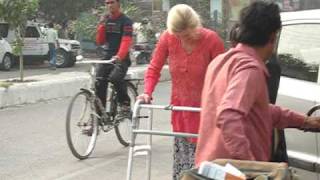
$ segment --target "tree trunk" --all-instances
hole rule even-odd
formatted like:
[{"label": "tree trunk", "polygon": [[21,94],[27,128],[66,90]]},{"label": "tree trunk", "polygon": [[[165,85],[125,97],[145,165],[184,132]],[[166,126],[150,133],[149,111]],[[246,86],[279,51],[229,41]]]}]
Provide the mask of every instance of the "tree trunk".
[{"label": "tree trunk", "polygon": [[24,80],[23,65],[23,56],[22,49],[24,45],[20,44],[24,42],[24,40],[21,36],[21,32],[22,32],[19,27],[17,30],[16,37],[18,37],[18,41],[17,39],[15,40],[19,42],[18,44],[19,48],[18,46],[19,52],[18,51],[19,55],[19,63],[20,77],[20,81],[23,82]]},{"label": "tree trunk", "polygon": [[23,82],[24,81],[24,77],[23,64],[23,56],[21,51],[20,50],[19,60],[20,74],[20,81]]}]

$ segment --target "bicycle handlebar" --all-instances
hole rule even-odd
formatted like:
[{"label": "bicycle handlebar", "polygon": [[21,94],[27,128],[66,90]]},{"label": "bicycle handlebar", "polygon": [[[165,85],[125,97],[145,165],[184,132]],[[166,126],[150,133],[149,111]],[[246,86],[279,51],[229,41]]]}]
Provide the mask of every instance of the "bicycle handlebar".
[{"label": "bicycle handlebar", "polygon": [[96,59],[92,60],[83,60],[75,62],[78,64],[112,64],[115,60],[116,59],[106,60],[101,60]]}]

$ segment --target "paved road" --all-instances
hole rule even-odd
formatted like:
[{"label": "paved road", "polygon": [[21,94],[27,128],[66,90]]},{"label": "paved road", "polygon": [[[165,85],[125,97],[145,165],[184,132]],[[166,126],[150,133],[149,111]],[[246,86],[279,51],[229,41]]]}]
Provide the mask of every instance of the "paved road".
[{"label": "paved road", "polygon": [[[111,180],[118,179],[120,180],[125,179],[127,162],[128,148],[123,148],[118,142],[113,131],[108,134],[103,134],[99,136],[96,148],[91,158],[83,161],[79,161],[72,156],[66,144],[65,131],[65,120],[66,108],[70,99],[68,98],[17,107],[4,109],[0,110],[1,129],[0,134],[1,139],[0,144],[0,180],[23,179],[78,179],[104,179]],[[170,171],[172,162],[171,158],[172,138],[164,137],[154,137],[153,166],[152,179],[159,180],[170,179],[171,175]],[[168,104],[170,91],[169,81],[159,85],[155,94],[155,104]],[[154,127],[156,129],[170,129],[170,116],[169,112],[156,112]],[[135,162],[134,179],[142,179],[145,169],[143,165],[145,161],[140,156]]]}]

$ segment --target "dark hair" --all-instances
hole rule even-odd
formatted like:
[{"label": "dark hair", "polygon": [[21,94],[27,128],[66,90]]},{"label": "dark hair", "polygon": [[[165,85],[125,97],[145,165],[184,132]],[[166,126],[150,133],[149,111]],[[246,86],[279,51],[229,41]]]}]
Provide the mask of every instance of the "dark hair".
[{"label": "dark hair", "polygon": [[239,31],[239,27],[240,27],[239,23],[235,23],[232,27],[229,33],[229,41],[230,41],[232,46],[234,46],[237,42],[238,44],[238,36],[239,32],[237,31]]},{"label": "dark hair", "polygon": [[239,31],[237,37],[238,42],[239,42],[253,46],[263,46],[267,44],[269,40],[271,34],[276,32],[281,29],[281,24],[280,11],[278,5],[272,2],[269,2],[260,0],[252,3],[248,6],[241,10],[240,17],[240,23]]},{"label": "dark hair", "polygon": [[52,22],[51,21],[48,25],[49,28],[53,28],[54,26]]}]

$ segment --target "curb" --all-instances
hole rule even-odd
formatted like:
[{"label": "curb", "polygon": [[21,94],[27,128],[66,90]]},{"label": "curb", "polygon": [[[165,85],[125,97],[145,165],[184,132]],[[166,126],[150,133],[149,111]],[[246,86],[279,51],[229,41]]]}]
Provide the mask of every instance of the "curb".
[{"label": "curb", "polygon": [[[7,88],[0,87],[0,108],[2,108],[24,104],[34,103],[47,100],[60,98],[73,96],[74,94],[78,92],[80,88],[89,88],[90,84],[90,75],[86,72],[65,72],[57,74],[48,74],[36,76],[31,76],[24,79],[29,80],[35,80],[34,82],[20,83],[15,83]],[[128,76],[133,79],[143,79],[147,66],[142,66],[130,67],[128,71]],[[167,81],[171,79],[168,66],[166,64],[162,69],[160,81]]]}]

